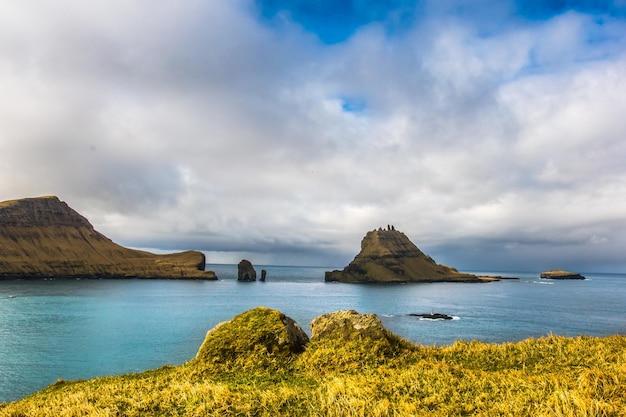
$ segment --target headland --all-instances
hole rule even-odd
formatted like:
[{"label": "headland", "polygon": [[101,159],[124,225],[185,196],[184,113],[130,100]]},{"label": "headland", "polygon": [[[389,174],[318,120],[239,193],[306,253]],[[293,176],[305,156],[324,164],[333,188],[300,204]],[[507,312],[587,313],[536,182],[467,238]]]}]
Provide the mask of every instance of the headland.
[{"label": "headland", "polygon": [[163,255],[126,248],[117,244],[94,229],[87,219],[54,196],[30,198],[0,202],[0,279],[87,278],[153,278],[213,280],[218,279],[213,272],[205,271],[205,255],[198,251],[188,251]]}]

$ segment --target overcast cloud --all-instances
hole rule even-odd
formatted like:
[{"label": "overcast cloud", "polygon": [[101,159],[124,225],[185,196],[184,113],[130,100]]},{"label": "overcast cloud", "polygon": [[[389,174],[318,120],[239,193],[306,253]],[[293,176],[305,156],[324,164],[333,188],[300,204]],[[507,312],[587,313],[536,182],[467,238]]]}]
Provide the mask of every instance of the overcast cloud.
[{"label": "overcast cloud", "polygon": [[369,230],[392,223],[439,262],[467,270],[538,270],[558,268],[586,271],[626,271],[626,4],[620,1],[568,7],[566,2],[525,2],[523,8],[512,1],[484,0],[469,8],[460,1],[389,1],[384,8],[373,2],[199,1],[112,0],[107,2],[23,0],[0,5],[0,200],[56,194],[114,241],[128,246],[166,250],[196,249],[206,252],[209,262],[236,262],[244,256],[256,263],[344,266],[359,250],[361,237]]}]

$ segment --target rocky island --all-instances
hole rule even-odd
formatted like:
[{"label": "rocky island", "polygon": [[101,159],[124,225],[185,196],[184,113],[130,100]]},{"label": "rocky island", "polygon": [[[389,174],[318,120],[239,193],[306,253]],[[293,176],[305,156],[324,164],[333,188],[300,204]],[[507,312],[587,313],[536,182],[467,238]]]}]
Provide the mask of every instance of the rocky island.
[{"label": "rocky island", "polygon": [[451,267],[438,264],[429,256],[420,251],[408,238],[405,234],[392,227],[385,229],[381,228],[377,230],[369,231],[362,240],[360,253],[342,270],[329,271],[325,273],[325,282],[368,282],[372,283],[383,282],[484,282],[478,277],[471,274],[461,273]]},{"label": "rocky island", "polygon": [[0,279],[81,278],[155,278],[216,280],[216,276],[212,271],[205,271],[205,255],[197,251],[191,251],[162,255],[126,248],[115,243],[94,229],[87,219],[54,196],[49,196],[0,202]]},{"label": "rocky island", "polygon": [[574,272],[570,272],[562,270],[551,270],[540,273],[540,278],[545,279],[559,279],[566,280],[564,279],[584,280],[585,277],[578,273]]}]

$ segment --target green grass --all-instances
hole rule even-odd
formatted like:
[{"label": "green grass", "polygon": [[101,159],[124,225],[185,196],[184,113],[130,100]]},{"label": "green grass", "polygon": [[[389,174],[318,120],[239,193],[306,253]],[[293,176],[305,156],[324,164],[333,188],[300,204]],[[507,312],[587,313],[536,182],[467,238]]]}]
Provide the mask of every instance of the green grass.
[{"label": "green grass", "polygon": [[312,341],[302,354],[276,348],[271,337],[280,337],[280,328],[272,328],[271,322],[275,317],[274,310],[263,310],[261,315],[250,314],[246,320],[232,321],[209,333],[197,357],[180,366],[162,368],[138,374],[99,378],[86,381],[60,381],[46,389],[14,403],[0,404],[0,416],[328,416],[626,416],[626,336],[568,338],[555,336],[527,340],[516,343],[488,344],[477,342],[458,342],[446,347],[421,346],[393,337],[388,340],[363,339],[345,340],[331,338]]}]

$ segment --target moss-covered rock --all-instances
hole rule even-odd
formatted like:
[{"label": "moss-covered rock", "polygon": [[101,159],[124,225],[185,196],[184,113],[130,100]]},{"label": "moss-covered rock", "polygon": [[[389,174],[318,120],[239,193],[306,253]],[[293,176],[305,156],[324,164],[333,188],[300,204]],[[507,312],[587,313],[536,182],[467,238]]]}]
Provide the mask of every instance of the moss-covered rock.
[{"label": "moss-covered rock", "polygon": [[284,368],[292,359],[293,355],[302,352],[309,341],[308,336],[295,321],[279,311],[263,307],[258,307],[241,314],[228,321],[219,324],[208,332],[195,358],[190,364],[203,373],[228,373],[233,371],[275,368]]},{"label": "moss-covered rock", "polygon": [[310,325],[312,335],[310,345],[300,359],[303,367],[313,373],[352,373],[367,368],[375,368],[383,364],[390,358],[395,358],[414,351],[416,346],[394,334],[385,328],[377,314],[360,314],[354,310],[348,310],[324,314],[314,319]]},{"label": "moss-covered rock", "polygon": [[345,340],[366,339],[384,339],[388,337],[390,333],[383,325],[379,317],[374,314],[360,314],[354,310],[348,310],[344,311],[339,311],[322,315],[315,318],[310,325],[313,341],[323,339],[341,339]]}]

